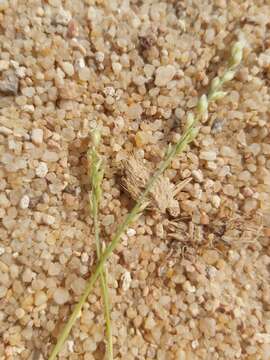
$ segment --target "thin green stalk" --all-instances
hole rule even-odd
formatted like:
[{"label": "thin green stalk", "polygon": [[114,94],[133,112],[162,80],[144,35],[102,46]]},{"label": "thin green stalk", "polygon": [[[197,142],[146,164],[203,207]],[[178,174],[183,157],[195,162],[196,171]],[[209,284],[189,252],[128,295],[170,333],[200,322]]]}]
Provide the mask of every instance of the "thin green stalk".
[{"label": "thin green stalk", "polygon": [[[71,329],[80,313],[83,306],[88,297],[91,292],[96,281],[102,272],[105,263],[112,253],[120,241],[122,235],[130,224],[134,221],[142,210],[146,199],[153,185],[159,177],[168,167],[174,157],[184,151],[186,147],[196,136],[198,132],[198,128],[196,126],[201,118],[207,114],[209,102],[223,97],[225,93],[220,91],[220,78],[215,78],[211,84],[209,96],[204,95],[199,99],[197,107],[197,115],[189,114],[187,121],[187,127],[184,133],[178,142],[174,146],[169,145],[165,158],[159,167],[149,181],[145,189],[142,193],[132,210],[125,218],[123,222],[119,226],[110,244],[106,247],[105,251],[101,254],[99,261],[88,281],[85,289],[66,324],[63,329],[51,354],[48,360],[54,360],[61,349],[63,344],[70,333]],[[236,43],[232,49],[232,54],[229,65],[229,70],[225,72],[222,78],[222,83],[231,80],[232,76],[225,77],[226,73],[232,70],[234,76],[235,69],[241,61],[243,47],[241,43]]]},{"label": "thin green stalk", "polygon": [[[89,150],[88,155],[90,166],[90,180],[92,189],[91,194],[89,197],[89,213],[93,216],[94,228],[94,233],[97,256],[98,260],[100,260],[102,249],[100,238],[100,232],[98,211],[101,195],[101,183],[103,178],[103,174],[102,163],[100,159],[96,149],[98,145],[99,141],[99,135],[97,131],[95,131],[92,136],[93,140],[93,147]],[[104,307],[104,312],[106,327],[107,349],[107,356],[108,360],[113,360],[113,349],[112,332],[110,314],[110,305],[106,272],[105,268],[103,266],[100,276],[100,282]]]}]

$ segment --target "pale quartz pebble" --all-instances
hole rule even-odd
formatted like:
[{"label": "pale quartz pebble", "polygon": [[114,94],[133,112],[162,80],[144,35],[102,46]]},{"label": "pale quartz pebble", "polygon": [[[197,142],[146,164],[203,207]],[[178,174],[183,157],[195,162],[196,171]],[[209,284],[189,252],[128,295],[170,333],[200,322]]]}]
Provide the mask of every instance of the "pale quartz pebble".
[{"label": "pale quartz pebble", "polygon": [[53,294],[53,298],[57,305],[62,305],[68,302],[70,297],[68,290],[64,288],[60,287],[56,289],[55,290]]},{"label": "pale quartz pebble", "polygon": [[25,315],[25,310],[21,308],[17,308],[15,311],[15,316],[16,314],[17,319],[22,319]]},{"label": "pale quartz pebble", "polygon": [[74,341],[72,340],[68,340],[67,343],[67,345],[69,352],[73,353],[74,351]]},{"label": "pale quartz pebble", "polygon": [[21,199],[19,205],[21,209],[27,209],[29,207],[30,199],[28,195],[24,195]]},{"label": "pale quartz pebble", "polygon": [[6,74],[2,76],[2,80],[0,80],[0,92],[6,95],[16,95],[18,92],[19,82],[17,77],[15,73],[11,71],[3,74]]},{"label": "pale quartz pebble", "polygon": [[117,62],[113,62],[112,65],[113,72],[117,75],[119,75],[122,69],[122,67],[121,63]]},{"label": "pale quartz pebble", "polygon": [[192,173],[192,175],[196,181],[200,183],[201,182],[203,181],[203,174],[201,170],[193,170]]},{"label": "pale quartz pebble", "polygon": [[247,182],[251,180],[251,173],[249,171],[245,170],[246,171],[242,171],[238,176],[238,179],[242,181]]},{"label": "pale quartz pebble", "polygon": [[71,285],[71,289],[73,290],[76,295],[81,295],[84,289],[85,289],[85,285],[86,283],[85,279],[84,279],[80,277],[78,277],[75,282],[74,280]]},{"label": "pale quartz pebble", "polygon": [[261,145],[257,143],[254,143],[248,146],[249,151],[251,151],[254,156],[260,155],[259,154],[261,151]]},{"label": "pale quartz pebble", "polygon": [[192,316],[197,316],[199,313],[199,308],[197,303],[192,303],[189,307],[190,313],[191,311]]},{"label": "pale quartz pebble", "polygon": [[236,196],[238,191],[237,188],[236,188],[231,184],[226,184],[225,186],[224,184],[223,190],[224,194],[229,195],[227,196],[232,196],[232,197]]},{"label": "pale quartz pebble", "polygon": [[26,75],[26,70],[28,70],[24,67],[20,67],[16,69],[15,72],[18,78],[19,77],[21,79],[23,79]]},{"label": "pale quartz pebble", "polygon": [[223,166],[217,174],[220,177],[224,177],[231,174],[231,170],[229,165],[224,165],[226,166]]},{"label": "pale quartz pebble", "polygon": [[258,205],[258,203],[256,199],[252,198],[249,198],[245,200],[243,208],[246,213],[250,213],[252,211],[256,210],[256,209]]},{"label": "pale quartz pebble", "polygon": [[23,282],[28,283],[29,283],[34,279],[35,275],[29,268],[26,268],[22,275],[22,278]]},{"label": "pale quartz pebble", "polygon": [[111,86],[108,86],[104,88],[104,91],[103,91],[106,96],[112,96],[112,98],[115,94],[115,88]]},{"label": "pale quartz pebble", "polygon": [[194,293],[196,290],[195,286],[191,285],[190,281],[185,281],[183,285],[183,289],[186,291],[190,293]]},{"label": "pale quartz pebble", "polygon": [[221,203],[221,200],[219,196],[217,195],[213,195],[211,199],[211,202],[215,208],[219,208]]},{"label": "pale quartz pebble", "polygon": [[151,78],[153,76],[155,69],[154,65],[150,64],[146,64],[144,67],[144,73],[147,78]]},{"label": "pale quartz pebble", "polygon": [[43,143],[43,130],[39,128],[36,128],[32,130],[31,137],[32,141],[36,144],[39,145]]},{"label": "pale quartz pebble", "polygon": [[58,263],[50,263],[49,267],[48,268],[48,274],[51,276],[56,276],[60,274],[61,270],[61,265]]},{"label": "pale quartz pebble", "polygon": [[43,222],[47,225],[53,225],[55,222],[55,217],[51,216],[53,215],[47,214],[43,214],[42,218]]},{"label": "pale quartz pebble", "polygon": [[127,234],[130,238],[131,237],[136,235],[136,230],[131,228],[127,229]]},{"label": "pale quartz pebble", "polygon": [[225,157],[235,157],[236,155],[236,153],[234,149],[228,146],[222,146],[220,149],[220,155],[224,156]]},{"label": "pale quartz pebble", "polygon": [[[93,340],[95,339],[91,338],[88,337],[85,341],[84,339],[83,345],[83,349],[86,353],[88,352],[92,353],[93,352],[97,349],[97,343]],[[92,360],[92,359],[94,360],[94,358],[90,359]]]},{"label": "pale quartz pebble", "polygon": [[104,217],[102,221],[102,223],[104,226],[108,226],[113,224],[115,220],[114,215],[108,215],[104,216]]},{"label": "pale quartz pebble", "polygon": [[96,61],[101,62],[103,62],[105,58],[105,56],[103,52],[98,51],[98,52],[95,53],[95,57]]},{"label": "pale quartz pebble", "polygon": [[145,145],[149,143],[151,139],[149,132],[139,131],[138,131],[135,136],[135,142],[137,147],[139,148],[143,148],[144,146]]},{"label": "pale quartz pebble", "polygon": [[214,337],[216,333],[216,320],[213,318],[203,318],[199,320],[199,328],[206,337]]},{"label": "pale quartz pebble", "polygon": [[79,77],[80,80],[83,81],[89,81],[91,78],[91,73],[89,68],[87,67],[82,67],[79,71],[78,73]]},{"label": "pale quartz pebble", "polygon": [[152,315],[150,314],[145,321],[144,325],[145,329],[150,330],[154,328],[156,324],[156,323]]},{"label": "pale quartz pebble", "polygon": [[172,80],[176,73],[176,70],[174,66],[172,65],[167,65],[165,66],[160,66],[156,71],[155,81],[155,85],[159,87],[167,85],[168,82]]},{"label": "pale quartz pebble", "polygon": [[24,96],[25,94],[25,96],[30,98],[34,96],[35,92],[35,88],[33,87],[26,87],[21,90],[21,91]]},{"label": "pale quartz pebble", "polygon": [[211,44],[212,44],[215,38],[215,30],[212,28],[210,28],[206,30],[205,33],[204,38],[206,43]]},{"label": "pale quartz pebble", "polygon": [[130,106],[127,110],[126,114],[128,118],[132,119],[136,120],[134,119],[139,119],[141,117],[143,110],[140,104],[134,104]]},{"label": "pale quartz pebble", "polygon": [[208,151],[200,151],[200,159],[209,161],[213,161],[216,160],[217,155],[215,151],[210,151],[210,150]]},{"label": "pale quartz pebble", "polygon": [[81,256],[81,259],[83,263],[84,263],[88,262],[89,258],[89,255],[85,252],[83,252]]},{"label": "pale quartz pebble", "polygon": [[72,63],[68,62],[63,62],[62,64],[62,68],[65,73],[69,76],[73,76],[74,74],[74,68]]},{"label": "pale quartz pebble", "polygon": [[45,292],[41,290],[42,291],[38,291],[35,295],[35,297],[34,301],[36,306],[42,306],[40,305],[46,304],[46,303],[48,299],[48,298]]},{"label": "pale quartz pebble", "polygon": [[4,247],[0,247],[0,256],[4,254],[5,252],[5,248]]},{"label": "pale quartz pebble", "polygon": [[50,162],[54,162],[58,161],[59,157],[59,155],[55,152],[47,150],[45,150],[42,157],[42,160],[46,162],[46,161]]},{"label": "pale quartz pebble", "polygon": [[72,17],[70,12],[65,10],[62,8],[60,8],[57,13],[56,17],[55,18],[55,22],[58,24],[64,25],[68,25],[69,21],[73,18]]},{"label": "pale quartz pebble", "polygon": [[121,277],[122,283],[122,287],[123,291],[127,291],[130,287],[132,279],[129,271],[125,271],[122,275]]},{"label": "pale quartz pebble", "polygon": [[47,175],[48,171],[48,167],[46,163],[44,162],[40,162],[37,167],[36,166],[35,172],[38,177],[43,178]]},{"label": "pale quartz pebble", "polygon": [[22,107],[23,111],[30,113],[33,113],[35,109],[36,108],[32,105],[27,104]]}]

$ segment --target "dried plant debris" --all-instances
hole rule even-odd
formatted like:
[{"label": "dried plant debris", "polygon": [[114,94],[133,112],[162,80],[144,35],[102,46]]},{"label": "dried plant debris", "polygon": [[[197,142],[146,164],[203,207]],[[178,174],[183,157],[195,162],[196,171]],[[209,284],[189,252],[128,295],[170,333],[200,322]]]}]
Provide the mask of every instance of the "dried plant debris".
[{"label": "dried plant debris", "polygon": [[[168,213],[171,217],[176,217],[180,215],[180,208],[178,200],[175,197],[192,178],[188,178],[176,185],[170,181],[168,177],[164,176],[160,176],[150,192],[147,207],[152,210],[157,211],[163,214]],[[135,155],[131,155],[128,159],[122,161],[123,176],[122,181],[123,186],[134,200],[137,200],[144,189],[148,181],[152,174],[152,171],[138,159],[137,159]]]}]

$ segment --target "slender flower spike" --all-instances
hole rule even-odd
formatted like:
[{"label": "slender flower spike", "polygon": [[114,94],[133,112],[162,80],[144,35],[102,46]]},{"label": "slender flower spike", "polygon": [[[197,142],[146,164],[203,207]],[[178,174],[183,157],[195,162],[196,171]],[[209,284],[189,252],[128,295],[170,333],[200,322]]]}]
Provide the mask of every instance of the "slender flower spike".
[{"label": "slender flower spike", "polygon": [[227,92],[222,91],[218,91],[214,93],[213,94],[211,97],[211,101],[214,101],[219,100],[226,96]]},{"label": "slender flower spike", "polygon": [[216,78],[213,78],[212,82],[211,80],[210,92],[214,92],[217,91],[220,86],[221,82],[219,77],[214,77]]},{"label": "slender flower spike", "polygon": [[227,82],[232,80],[233,79],[235,75],[235,71],[233,70],[230,70],[226,71],[222,78],[223,82]]},{"label": "slender flower spike", "polygon": [[231,67],[235,67],[239,65],[242,59],[243,53],[243,46],[242,42],[238,41],[240,42],[236,42],[233,47],[231,52],[231,56],[230,65]]},{"label": "slender flower spike", "polygon": [[198,112],[199,115],[203,115],[207,113],[208,107],[208,100],[206,95],[204,94],[203,94],[200,99],[199,99],[197,108]]},{"label": "slender flower spike", "polygon": [[98,129],[94,129],[92,132],[91,136],[93,145],[95,146],[93,147],[98,147],[99,144],[101,139],[101,135],[99,130]]},{"label": "slender flower spike", "polygon": [[188,112],[186,126],[188,128],[192,126],[194,122],[195,118],[194,119],[194,114],[190,112],[189,114]]}]

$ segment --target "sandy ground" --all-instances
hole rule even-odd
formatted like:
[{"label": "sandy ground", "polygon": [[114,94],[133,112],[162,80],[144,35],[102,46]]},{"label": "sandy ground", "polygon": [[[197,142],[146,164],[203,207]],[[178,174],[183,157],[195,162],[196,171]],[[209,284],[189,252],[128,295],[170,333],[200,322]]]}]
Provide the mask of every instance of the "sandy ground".
[{"label": "sandy ground", "polygon": [[[131,154],[152,171],[159,164],[169,143],[177,141],[183,130],[187,114],[196,104],[199,96],[206,91],[212,78],[222,73],[226,66],[231,44],[238,39],[245,42],[244,59],[235,79],[226,86],[227,96],[210,107],[208,121],[202,124],[199,136],[186,152],[175,159],[165,175],[172,189],[186,179],[190,181],[173,197],[175,213],[170,207],[152,206],[128,230],[107,265],[112,311],[115,360],[226,360],[231,359],[270,360],[270,246],[270,151],[269,98],[270,62],[270,6],[268,0],[228,1],[223,0],[203,1],[98,0],[78,1],[0,0],[0,299],[0,360],[46,359],[64,323],[82,291],[96,259],[91,218],[88,213],[88,183],[86,153],[89,142],[89,130],[98,126],[102,133],[101,153],[106,164],[100,217],[103,242],[108,243],[117,225],[130,208],[133,201],[123,185],[123,161],[131,162]],[[104,321],[100,289],[97,283],[58,359],[98,360],[104,358]]]}]

